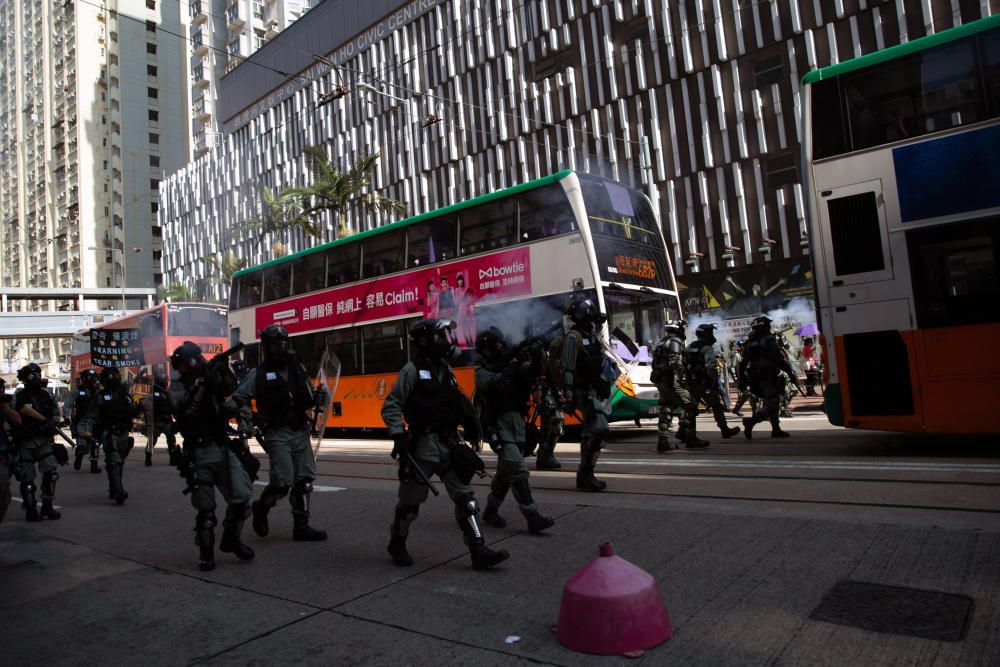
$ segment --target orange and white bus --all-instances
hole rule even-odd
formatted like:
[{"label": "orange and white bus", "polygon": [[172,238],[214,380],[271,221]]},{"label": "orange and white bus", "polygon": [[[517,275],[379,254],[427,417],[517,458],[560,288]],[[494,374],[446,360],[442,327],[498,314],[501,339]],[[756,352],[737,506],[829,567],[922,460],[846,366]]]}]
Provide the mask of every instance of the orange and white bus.
[{"label": "orange and white bus", "polygon": [[[157,365],[169,375],[168,360],[171,353],[187,339],[200,345],[207,359],[228,348],[227,311],[226,306],[198,303],[165,303],[76,333],[73,338],[71,353],[72,382],[75,382],[81,371],[91,367],[99,372],[103,366],[116,366],[126,375],[151,375]],[[92,350],[96,344],[97,349],[92,357]]]},{"label": "orange and white bus", "polygon": [[1000,43],[1000,19],[997,15],[809,73],[803,79],[805,111],[803,154],[804,191],[808,199],[818,315],[824,347],[827,382],[825,405],[831,423],[850,427],[933,433],[1000,433],[1000,357],[994,351],[1000,336]]},{"label": "orange and white bus", "polygon": [[612,396],[612,418],[634,420],[657,412],[657,391],[649,381],[648,348],[662,335],[664,318],[680,315],[672,268],[660,228],[645,195],[612,181],[564,170],[556,174],[338,240],[237,272],[233,283],[229,313],[231,339],[245,342],[248,366],[257,365],[260,331],[273,323],[287,327],[300,360],[313,373],[325,349],[335,353],[341,364],[341,374],[327,426],[331,428],[381,428],[380,405],[410,354],[407,332],[414,322],[425,317],[454,319],[465,360],[456,365],[457,380],[468,393],[473,385],[474,340],[478,330],[497,325],[514,345],[529,335],[541,335],[563,322],[563,311],[575,287],[585,289],[611,317],[603,337],[617,326],[641,346],[634,358],[621,348],[617,349],[622,372]]}]

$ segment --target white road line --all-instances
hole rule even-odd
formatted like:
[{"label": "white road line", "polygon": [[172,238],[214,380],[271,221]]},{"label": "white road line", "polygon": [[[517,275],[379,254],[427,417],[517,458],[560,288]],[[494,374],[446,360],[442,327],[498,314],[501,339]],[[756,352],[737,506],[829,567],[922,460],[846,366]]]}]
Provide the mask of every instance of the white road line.
[{"label": "white road line", "polygon": [[[22,503],[23,499],[19,497],[13,497],[12,495],[11,499],[11,503],[15,502]],[[63,506],[53,505],[54,510],[59,510],[63,509]]]},{"label": "white road line", "polygon": [[[346,490],[348,489],[345,487],[327,486],[321,485],[313,485],[313,491],[318,492],[334,492]],[[254,486],[267,486],[267,482],[258,481],[254,482]]]}]

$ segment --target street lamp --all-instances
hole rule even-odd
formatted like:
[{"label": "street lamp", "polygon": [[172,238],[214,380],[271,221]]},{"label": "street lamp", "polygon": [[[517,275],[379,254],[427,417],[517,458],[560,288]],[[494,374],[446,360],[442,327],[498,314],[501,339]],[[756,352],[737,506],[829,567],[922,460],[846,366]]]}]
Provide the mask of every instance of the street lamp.
[{"label": "street lamp", "polygon": [[[123,313],[126,309],[126,259],[124,255],[124,248],[119,248],[112,246],[87,246],[91,250],[101,250],[109,252],[118,252],[122,254],[122,264],[121,281],[120,285],[121,289],[122,307]],[[143,248],[137,246],[132,248],[132,252],[137,254],[143,251]]]}]

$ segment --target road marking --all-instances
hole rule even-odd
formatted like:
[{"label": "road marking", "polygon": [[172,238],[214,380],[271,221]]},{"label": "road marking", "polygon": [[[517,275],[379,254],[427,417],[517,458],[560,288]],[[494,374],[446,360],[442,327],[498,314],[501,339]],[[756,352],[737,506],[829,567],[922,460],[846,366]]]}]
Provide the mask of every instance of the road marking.
[{"label": "road marking", "polygon": [[[314,484],[312,488],[316,492],[335,492],[340,491],[347,490],[347,487],[327,486]],[[253,483],[256,486],[266,486],[269,484],[267,482],[257,481]]]},{"label": "road marking", "polygon": [[[18,497],[13,497],[12,495],[11,500],[13,502],[23,503],[24,502],[22,498]],[[54,510],[59,510],[63,509],[63,506],[53,505]]]}]

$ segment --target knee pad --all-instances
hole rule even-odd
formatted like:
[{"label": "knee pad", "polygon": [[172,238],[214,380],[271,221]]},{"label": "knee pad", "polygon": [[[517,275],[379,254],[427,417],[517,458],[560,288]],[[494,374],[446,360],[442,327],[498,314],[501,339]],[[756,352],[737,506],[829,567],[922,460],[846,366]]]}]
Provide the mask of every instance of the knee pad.
[{"label": "knee pad", "polygon": [[199,511],[196,517],[196,530],[210,529],[217,525],[217,518],[213,511],[209,510],[199,510]]},{"label": "knee pad", "polygon": [[301,495],[306,495],[311,493],[313,489],[312,481],[307,479],[297,481],[293,486],[292,489],[296,494]]},{"label": "knee pad", "polygon": [[55,483],[60,477],[57,471],[53,470],[54,471],[49,471],[43,474],[43,481],[47,481],[51,483]]},{"label": "knee pad", "polygon": [[456,512],[460,519],[461,517],[476,515],[478,511],[478,507],[475,498],[472,494],[461,494],[455,498]]},{"label": "knee pad", "polygon": [[291,487],[287,486],[269,485],[265,488],[264,493],[272,494],[278,498],[284,498],[289,492]]}]

